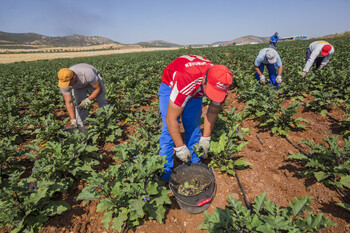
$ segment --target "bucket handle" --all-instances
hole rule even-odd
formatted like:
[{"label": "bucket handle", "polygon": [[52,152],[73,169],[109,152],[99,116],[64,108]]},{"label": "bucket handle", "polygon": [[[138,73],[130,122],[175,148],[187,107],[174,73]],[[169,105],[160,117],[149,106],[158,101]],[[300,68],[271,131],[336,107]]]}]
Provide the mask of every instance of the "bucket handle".
[{"label": "bucket handle", "polygon": [[203,205],[208,203],[211,202],[211,198],[209,198],[197,204],[198,207],[204,206]]}]

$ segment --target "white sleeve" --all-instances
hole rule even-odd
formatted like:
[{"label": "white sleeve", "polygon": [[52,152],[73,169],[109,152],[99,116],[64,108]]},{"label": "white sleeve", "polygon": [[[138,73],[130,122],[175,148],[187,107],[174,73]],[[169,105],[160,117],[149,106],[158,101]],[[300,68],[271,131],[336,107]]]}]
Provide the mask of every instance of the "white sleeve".
[{"label": "white sleeve", "polygon": [[309,72],[309,71],[313,64],[315,60],[321,51],[320,49],[315,49],[311,54],[304,67],[303,71],[305,72]]}]

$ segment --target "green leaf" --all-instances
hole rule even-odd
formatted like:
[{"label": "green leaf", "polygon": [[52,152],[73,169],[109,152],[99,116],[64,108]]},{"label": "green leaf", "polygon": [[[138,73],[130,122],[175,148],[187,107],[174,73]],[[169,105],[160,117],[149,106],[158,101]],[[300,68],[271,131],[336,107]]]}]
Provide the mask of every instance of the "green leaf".
[{"label": "green leaf", "polygon": [[304,210],[309,208],[307,207],[310,203],[311,204],[310,198],[311,199],[313,198],[309,196],[305,196],[301,198],[295,197],[296,201],[297,202],[293,203],[289,202],[290,205],[292,209],[293,218],[295,218],[299,213],[304,211]]},{"label": "green leaf", "polygon": [[350,204],[346,203],[337,203],[335,204],[345,209],[350,212]]},{"label": "green leaf", "polygon": [[319,182],[329,177],[331,175],[324,173],[326,172],[319,171],[321,172],[314,172],[314,175],[318,182],[319,180]]},{"label": "green leaf", "polygon": [[307,161],[309,158],[305,155],[301,153],[295,153],[297,154],[293,154],[287,157],[289,158],[286,159],[291,159],[302,160]]},{"label": "green leaf", "polygon": [[59,215],[66,211],[71,209],[71,207],[67,202],[61,201],[56,201],[52,202],[48,205],[47,205],[43,211],[46,212],[46,215],[49,216]]},{"label": "green leaf", "polygon": [[345,176],[341,177],[340,182],[341,184],[350,189],[350,175]]},{"label": "green leaf", "polygon": [[267,193],[265,192],[259,196],[256,196],[255,199],[255,204],[253,206],[255,213],[259,213],[263,205],[267,195]]},{"label": "green leaf", "polygon": [[101,222],[107,230],[108,228],[109,230],[109,225],[112,220],[113,212],[114,211],[109,211],[105,212],[103,216],[104,216]]},{"label": "green leaf", "polygon": [[77,200],[84,200],[86,202],[91,201],[97,199],[98,196],[91,192],[86,188],[85,187],[79,195],[78,194]]},{"label": "green leaf", "polygon": [[252,164],[250,162],[242,160],[238,160],[234,162],[234,165],[238,167],[238,168],[242,168],[250,166],[252,166]]},{"label": "green leaf", "polygon": [[103,200],[102,198],[97,206],[96,212],[100,212],[105,210],[109,210],[114,207],[114,203],[108,198],[104,198]]}]

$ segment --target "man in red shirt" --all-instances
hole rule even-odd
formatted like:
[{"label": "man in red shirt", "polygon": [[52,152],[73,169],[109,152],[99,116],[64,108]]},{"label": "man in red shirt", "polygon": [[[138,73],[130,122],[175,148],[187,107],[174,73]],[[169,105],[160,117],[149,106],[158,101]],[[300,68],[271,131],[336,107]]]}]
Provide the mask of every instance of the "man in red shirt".
[{"label": "man in red shirt", "polygon": [[[232,81],[232,73],[225,65],[215,65],[205,58],[194,55],[185,55],[176,59],[163,70],[162,83],[159,89],[159,100],[160,112],[163,124],[160,140],[160,146],[159,155],[166,156],[165,173],[162,177],[168,182],[173,166],[173,150],[180,160],[186,162],[199,162],[200,160],[192,149],[195,144],[199,143],[198,150],[203,150],[204,154],[202,158],[206,158],[209,150],[210,136],[222,105],[226,98]],[[203,136],[200,130],[201,117],[202,111],[202,98],[205,94],[211,101],[207,112],[204,118],[204,125]],[[180,135],[179,123],[180,116],[185,132],[184,141]]]}]

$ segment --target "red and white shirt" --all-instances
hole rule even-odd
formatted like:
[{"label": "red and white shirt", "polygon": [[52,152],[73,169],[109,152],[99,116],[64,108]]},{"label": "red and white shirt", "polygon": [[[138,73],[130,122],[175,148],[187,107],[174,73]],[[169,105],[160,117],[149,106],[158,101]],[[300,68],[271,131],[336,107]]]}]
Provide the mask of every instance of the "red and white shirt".
[{"label": "red and white shirt", "polygon": [[165,84],[171,87],[170,100],[176,104],[177,106],[184,107],[188,101],[192,97],[201,97],[204,95],[201,84],[204,77],[207,71],[210,67],[215,65],[207,59],[200,56],[192,55],[185,55],[176,59],[165,68],[163,72],[162,81]]}]

